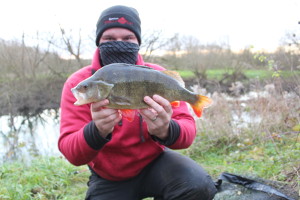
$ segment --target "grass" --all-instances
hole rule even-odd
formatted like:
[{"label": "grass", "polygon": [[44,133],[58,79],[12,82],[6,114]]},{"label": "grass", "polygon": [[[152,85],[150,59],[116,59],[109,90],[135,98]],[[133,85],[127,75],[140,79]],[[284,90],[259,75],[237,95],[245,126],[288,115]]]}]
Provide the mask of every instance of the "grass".
[{"label": "grass", "polygon": [[[258,70],[250,69],[248,70],[243,70],[243,71],[248,78],[251,79],[256,78],[262,80],[262,79],[271,78],[273,74],[273,72],[269,70]],[[219,80],[224,77],[222,76],[226,73],[232,74],[234,71],[233,69],[209,69],[206,71],[208,79],[213,80]],[[185,79],[187,79],[194,78],[195,76],[193,72],[189,70],[178,70],[179,74]],[[281,71],[280,74],[283,77],[287,77],[291,76],[295,74],[300,75],[300,71],[293,71],[295,72],[287,71]]]},{"label": "grass", "polygon": [[[229,143],[225,140],[216,142],[224,143],[211,148],[211,144],[217,141],[213,141],[204,136],[197,142],[196,142],[192,148],[184,151],[183,153],[188,155],[204,167],[213,177],[217,177],[222,172],[227,171],[226,172],[259,177],[272,180],[281,181],[285,181],[289,179],[289,174],[295,166],[300,165],[299,154],[300,156],[300,145],[299,140],[297,143],[297,134],[292,137],[288,137],[275,141],[267,137],[265,142],[252,141],[247,138],[234,141],[236,142]],[[298,183],[299,185],[299,178]]]},{"label": "grass", "polygon": [[[251,141],[247,140],[236,142],[238,141],[228,143],[227,138],[222,141],[213,141],[208,136],[199,136],[194,145],[189,149],[181,151],[182,153],[191,157],[204,167],[215,179],[224,171],[237,174],[248,175],[279,181],[286,181],[290,178],[288,175],[297,164],[295,161],[298,160],[298,167],[299,165],[300,143],[295,141],[297,137],[287,137],[274,141],[271,139],[267,139],[263,142],[259,141]],[[65,159],[57,157],[47,157],[45,158],[37,158],[28,166],[17,162],[5,164],[0,168],[0,182],[1,186],[0,191],[0,199],[19,200],[52,200],[56,199],[73,200],[83,200],[87,189],[86,184],[88,180],[89,173],[86,167],[76,167],[68,163]],[[297,176],[293,183],[299,186],[299,174],[297,184]],[[280,148],[280,152],[276,151]]]},{"label": "grass", "polygon": [[[29,165],[24,165],[24,163],[16,162],[5,164],[0,168],[0,199],[2,200],[6,199],[13,200],[24,200],[37,199],[41,200],[52,199],[84,199],[85,193],[87,189],[87,182],[88,172],[86,171],[87,167],[77,167],[73,166],[61,158],[49,157],[44,158],[37,158]],[[78,173],[78,171],[82,171],[82,173]]]}]

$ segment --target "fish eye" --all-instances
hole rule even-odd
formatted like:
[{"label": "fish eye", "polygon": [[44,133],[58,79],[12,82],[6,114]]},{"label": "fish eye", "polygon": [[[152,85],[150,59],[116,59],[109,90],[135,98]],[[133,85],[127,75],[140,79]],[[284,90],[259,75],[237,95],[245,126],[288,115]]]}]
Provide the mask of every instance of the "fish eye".
[{"label": "fish eye", "polygon": [[87,90],[89,88],[89,84],[88,83],[84,83],[80,86],[85,90]]},{"label": "fish eye", "polygon": [[88,88],[88,84],[82,84],[78,86],[77,89],[79,92],[83,92],[87,91],[89,87]]}]

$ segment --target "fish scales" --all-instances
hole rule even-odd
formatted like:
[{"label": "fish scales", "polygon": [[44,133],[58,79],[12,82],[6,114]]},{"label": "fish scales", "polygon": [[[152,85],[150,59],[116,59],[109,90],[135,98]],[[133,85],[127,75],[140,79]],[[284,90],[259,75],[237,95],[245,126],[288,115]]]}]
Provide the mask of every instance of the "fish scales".
[{"label": "fish scales", "polygon": [[[116,65],[117,66],[108,66],[104,67],[102,71],[97,74],[95,74],[95,78],[109,83],[114,84],[114,86],[108,98],[111,102],[108,107],[116,108],[120,109],[137,108],[143,108],[148,107],[143,100],[143,96],[152,96],[156,94],[164,96],[168,99],[173,100],[184,97],[185,98],[190,96],[190,99],[184,99],[185,100],[195,99],[193,95],[189,95],[190,92],[179,86],[178,82],[174,79],[158,71],[144,67]],[[119,101],[123,100],[129,104],[120,105]]]},{"label": "fish scales", "polygon": [[144,96],[152,96],[155,94],[162,96],[171,102],[176,101],[185,101],[191,104],[196,114],[200,116],[204,106],[211,104],[211,100],[207,97],[193,93],[182,86],[182,84],[175,78],[166,73],[168,71],[158,71],[148,67],[119,63],[111,64],[103,67],[94,73],[94,75],[78,84],[72,91],[77,101],[74,105],[80,105],[93,102],[107,98],[110,102],[107,108],[122,109],[140,109],[149,107],[143,100]]},{"label": "fish scales", "polygon": [[151,96],[155,94],[158,94],[165,97],[173,102],[177,99],[182,99],[189,102],[194,102],[196,98],[195,98],[193,94],[180,86],[178,82],[174,79],[158,71],[144,67],[138,67],[130,65],[116,65],[114,66],[107,66],[96,72],[92,78],[91,76],[91,81],[95,81],[100,80],[109,83],[114,84],[113,88],[108,99],[111,100],[111,105],[108,107],[119,108],[131,108],[131,106],[126,104],[123,105],[115,104],[115,101],[119,101],[129,99],[128,97],[132,97],[130,101],[134,101],[133,106],[140,108],[147,107],[142,98],[138,98],[145,96]]}]

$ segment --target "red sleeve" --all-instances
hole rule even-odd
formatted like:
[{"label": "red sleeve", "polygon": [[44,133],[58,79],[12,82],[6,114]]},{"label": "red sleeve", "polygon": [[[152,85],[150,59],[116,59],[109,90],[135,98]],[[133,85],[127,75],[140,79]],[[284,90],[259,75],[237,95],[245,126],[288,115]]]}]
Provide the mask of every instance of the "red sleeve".
[{"label": "red sleeve", "polygon": [[62,153],[72,164],[77,165],[81,165],[89,163],[98,153],[98,151],[91,148],[87,143],[84,137],[84,128],[91,120],[90,109],[88,105],[78,106],[74,106],[75,99],[70,89],[75,85],[71,81],[67,81],[64,86],[62,93],[61,102],[61,108],[60,131],[60,135],[59,139],[58,144],[59,149]]},{"label": "red sleeve", "polygon": [[172,119],[176,122],[177,122],[180,127],[180,133],[178,138],[175,143],[170,146],[169,147],[169,148],[174,149],[181,149],[188,148],[193,142],[196,136],[196,126],[195,121],[193,117],[190,113],[188,109],[187,103],[183,102],[180,102],[180,106],[176,108],[173,108],[173,114]]}]

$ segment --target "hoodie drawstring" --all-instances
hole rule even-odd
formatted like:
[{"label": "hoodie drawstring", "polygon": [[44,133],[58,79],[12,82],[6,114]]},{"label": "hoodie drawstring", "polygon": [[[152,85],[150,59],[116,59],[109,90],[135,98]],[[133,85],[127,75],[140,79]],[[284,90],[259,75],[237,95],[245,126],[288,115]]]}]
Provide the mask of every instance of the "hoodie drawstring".
[{"label": "hoodie drawstring", "polygon": [[140,134],[140,138],[142,143],[145,142],[144,134],[143,129],[143,119],[141,115],[139,113],[139,122]]}]

